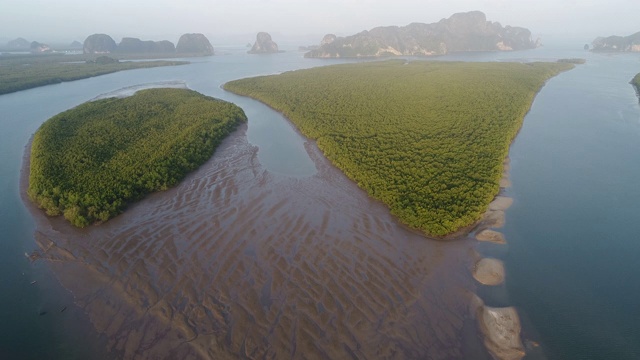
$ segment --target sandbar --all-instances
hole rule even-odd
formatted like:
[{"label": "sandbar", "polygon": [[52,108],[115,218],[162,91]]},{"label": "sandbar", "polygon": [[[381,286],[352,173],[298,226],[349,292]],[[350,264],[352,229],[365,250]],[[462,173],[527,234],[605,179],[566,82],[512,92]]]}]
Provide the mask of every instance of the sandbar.
[{"label": "sandbar", "polygon": [[480,241],[484,241],[496,243],[501,244],[506,244],[505,236],[501,233],[493,230],[487,229],[481,231],[476,234],[476,239]]},{"label": "sandbar", "polygon": [[473,273],[474,278],[479,282],[485,285],[489,285],[493,286],[498,285],[504,282],[505,274],[504,266],[502,261],[497,259],[491,258],[483,258],[477,262],[474,268]]},{"label": "sandbar", "polygon": [[482,306],[479,313],[481,327],[485,335],[485,345],[490,352],[496,359],[503,360],[517,360],[521,359],[526,355],[524,349],[520,336],[521,328],[519,317],[514,307],[497,308]]}]

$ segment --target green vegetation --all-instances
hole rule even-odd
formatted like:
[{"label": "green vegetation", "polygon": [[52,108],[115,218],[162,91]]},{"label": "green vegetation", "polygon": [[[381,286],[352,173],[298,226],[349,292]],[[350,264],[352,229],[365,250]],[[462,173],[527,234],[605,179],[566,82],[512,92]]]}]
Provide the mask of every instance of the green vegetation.
[{"label": "green vegetation", "polygon": [[160,61],[120,62],[116,61],[104,63],[90,59],[85,61],[87,57],[54,55],[26,56],[4,56],[0,57],[0,95],[41,86],[82,79],[125,70],[187,64],[189,62],[175,61]]},{"label": "green vegetation", "polygon": [[640,73],[639,73],[632,79],[631,83],[636,89],[639,93],[640,95]]},{"label": "green vegetation", "polygon": [[395,60],[391,61],[332,66],[239,80],[227,83],[224,89],[260,100],[281,111],[307,136],[317,141],[318,146],[333,163],[373,197],[387,204],[393,213],[407,224],[433,235],[442,236],[472,224],[480,218],[498,191],[503,165],[510,143],[517,133],[535,95],[548,79],[574,66],[566,63],[488,63],[408,62]]},{"label": "green vegetation", "polygon": [[122,212],[127,204],[155,191],[164,190],[172,186],[211,157],[218,144],[242,122],[247,120],[244,112],[233,104],[202,95],[194,91],[182,89],[151,89],[140,91],[130,97],[120,99],[112,98],[86,103],[57,115],[45,122],[34,135],[31,151],[30,173],[28,193],[31,199],[52,216],[63,214],[72,224],[81,227],[97,221],[104,221]]}]

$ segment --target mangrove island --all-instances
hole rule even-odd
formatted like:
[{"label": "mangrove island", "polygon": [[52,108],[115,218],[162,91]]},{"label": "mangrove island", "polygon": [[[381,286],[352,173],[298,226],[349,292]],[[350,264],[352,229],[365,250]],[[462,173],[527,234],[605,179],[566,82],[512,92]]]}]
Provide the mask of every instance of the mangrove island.
[{"label": "mangrove island", "polygon": [[62,215],[75,226],[82,227],[95,222],[105,221],[121,213],[127,205],[153,192],[165,190],[174,185],[210,158],[221,141],[246,119],[244,112],[236,105],[185,89],[147,89],[125,98],[110,98],[86,103],[57,115],[48,120],[38,129],[33,138],[31,150],[28,196],[51,216]]},{"label": "mangrove island", "polygon": [[475,63],[390,60],[390,61],[340,65],[286,72],[279,75],[263,76],[229,82],[224,86],[227,90],[257,99],[280,111],[292,121],[304,135],[314,140],[327,158],[370,195],[388,205],[392,213],[406,224],[434,236],[443,236],[473,224],[480,219],[498,192],[505,157],[536,94],[548,79],[575,66],[568,63]]}]

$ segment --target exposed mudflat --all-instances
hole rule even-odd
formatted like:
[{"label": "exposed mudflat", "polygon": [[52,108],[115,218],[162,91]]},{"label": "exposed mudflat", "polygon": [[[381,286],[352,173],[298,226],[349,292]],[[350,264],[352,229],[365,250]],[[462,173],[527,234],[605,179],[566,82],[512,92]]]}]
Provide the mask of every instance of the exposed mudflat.
[{"label": "exposed mudflat", "polygon": [[[324,158],[313,143],[306,146],[319,171],[315,176],[295,179],[267,172],[257,161],[257,149],[246,142],[246,124],[222,143],[213,158],[175,188],[148,197],[118,217],[100,225],[76,230],[60,218],[49,218],[29,204],[37,224],[36,239],[40,249],[39,257],[49,262],[63,285],[74,294],[77,305],[84,309],[99,332],[104,333],[115,356],[127,358],[353,358],[488,358],[471,303],[476,284],[468,270],[473,267],[473,242],[469,239],[448,242],[432,241],[398,224],[384,205],[371,199]],[[27,177],[23,174],[22,186],[25,190]]]}]

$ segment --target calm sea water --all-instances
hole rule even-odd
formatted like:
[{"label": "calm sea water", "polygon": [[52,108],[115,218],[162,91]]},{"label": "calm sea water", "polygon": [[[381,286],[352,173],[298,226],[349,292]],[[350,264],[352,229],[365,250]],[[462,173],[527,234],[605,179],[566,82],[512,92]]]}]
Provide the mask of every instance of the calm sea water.
[{"label": "calm sea water", "polygon": [[[589,62],[551,80],[538,95],[511,150],[513,187],[507,191],[516,201],[507,213],[506,246],[482,244],[478,248],[486,255],[503,258],[507,269],[507,284],[496,289],[481,289],[481,295],[489,305],[516,305],[523,320],[525,336],[539,341],[543,350],[533,351],[531,358],[546,356],[553,359],[640,358],[640,332],[636,324],[640,318],[640,263],[636,261],[640,250],[636,235],[639,231],[640,184],[640,106],[629,81],[640,69],[640,54],[600,55],[579,51],[543,48],[530,51],[509,53],[481,53],[446,56],[438,60],[472,61],[545,60],[566,57],[585,57]],[[271,171],[287,176],[310,176],[316,171],[304,148],[304,140],[282,116],[262,104],[224,92],[219,86],[232,79],[337,63],[333,61],[303,59],[301,53],[290,52],[268,56],[249,56],[241,49],[220,49],[223,55],[196,59],[192,65],[129,71],[0,96],[0,229],[0,358],[100,358],[102,339],[91,331],[91,325],[73,308],[71,295],[59,287],[44,263],[30,264],[23,254],[34,248],[32,219],[21,202],[19,192],[19,174],[25,144],[41,123],[53,115],[103,94],[131,86],[166,81],[184,81],[191,89],[236,103],[249,115],[248,140],[259,148],[259,161]]]}]

